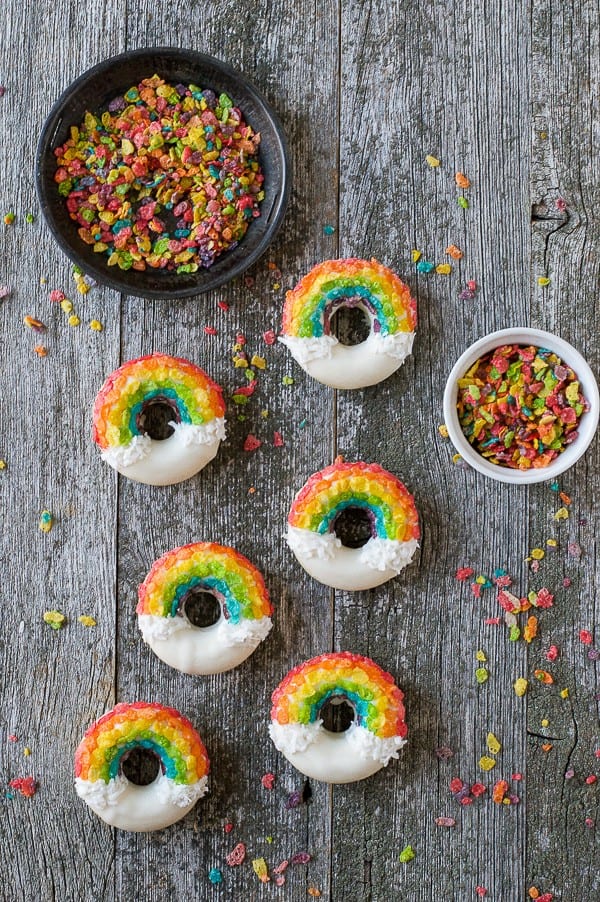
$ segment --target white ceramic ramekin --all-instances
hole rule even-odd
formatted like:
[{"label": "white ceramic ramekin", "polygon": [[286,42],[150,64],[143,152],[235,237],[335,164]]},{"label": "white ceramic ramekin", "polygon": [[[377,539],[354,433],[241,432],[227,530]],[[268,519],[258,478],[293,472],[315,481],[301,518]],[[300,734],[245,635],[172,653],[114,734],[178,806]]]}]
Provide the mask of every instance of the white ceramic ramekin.
[{"label": "white ceramic ramekin", "polygon": [[[517,327],[493,332],[473,344],[459,357],[448,378],[444,394],[444,417],[450,438],[465,462],[481,473],[501,482],[516,484],[529,484],[552,480],[575,464],[588,448],[597,430],[600,408],[600,398],[595,377],[587,362],[575,348],[558,336],[535,328]],[[492,463],[477,452],[467,439],[460,426],[456,405],[459,380],[479,358],[496,348],[508,344],[530,345],[549,349],[557,354],[577,375],[583,394],[589,404],[589,411],[582,415],[577,439],[546,467],[521,471]]]}]

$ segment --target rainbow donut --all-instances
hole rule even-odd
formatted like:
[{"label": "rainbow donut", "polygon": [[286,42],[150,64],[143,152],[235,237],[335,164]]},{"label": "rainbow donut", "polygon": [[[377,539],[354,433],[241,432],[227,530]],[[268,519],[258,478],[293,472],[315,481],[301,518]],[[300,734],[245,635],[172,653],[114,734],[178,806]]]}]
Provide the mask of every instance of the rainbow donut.
[{"label": "rainbow donut", "polygon": [[[221,440],[225,438],[224,421],[225,408],[220,387],[199,367],[184,359],[161,354],[153,354],[126,362],[107,378],[96,398],[93,415],[93,439],[102,450],[102,458],[120,473],[136,481],[153,485],[170,485],[192,477],[216,455]],[[153,438],[146,432],[146,421],[156,406],[167,412],[169,436],[161,440]]]},{"label": "rainbow donut", "polygon": [[[300,366],[315,379],[333,388],[354,389],[376,384],[385,379],[398,369],[412,350],[416,325],[416,302],[411,296],[409,288],[390,270],[375,260],[348,259],[326,261],[315,266],[292,291],[287,292],[283,315],[283,330],[279,340],[287,346]],[[369,317],[370,333],[365,342],[350,346],[342,344],[331,332],[330,325],[332,317],[341,306],[358,307]]]},{"label": "rainbow donut", "polygon": [[[339,458],[334,464],[313,475],[295,497],[288,518],[287,543],[304,569],[313,577],[328,586],[352,591],[373,588],[396,576],[411,560],[417,548],[420,535],[418,514],[412,497],[400,480],[377,464],[343,462]],[[371,536],[362,547],[345,547],[336,533],[336,524],[341,514],[361,511],[368,519]]]},{"label": "rainbow donut", "polygon": [[[206,542],[185,545],[168,552],[156,561],[139,589],[138,624],[144,640],[161,660],[180,671],[192,674],[213,674],[229,670],[246,660],[272,628],[272,608],[262,574],[244,557],[232,548]],[[217,621],[206,627],[194,626],[186,615],[186,602],[198,592],[209,593],[215,597],[220,608]]]},{"label": "rainbow donut", "polygon": [[[209,761],[205,747],[192,724],[175,709],[156,704],[137,702],[130,704],[119,704],[104,715],[88,729],[75,754],[75,786],[78,794],[100,818],[109,824],[123,830],[145,832],[161,829],[184,817],[206,792]],[[155,755],[160,766],[156,779],[148,785],[142,786],[130,782],[121,770],[128,756],[138,748]]]},{"label": "rainbow donut", "polygon": [[[309,777],[329,783],[346,783],[364,779],[387,765],[390,759],[398,757],[398,751],[406,742],[407,728],[404,718],[403,693],[395,684],[393,678],[369,658],[347,652],[320,655],[292,669],[282,681],[272,695],[270,734],[277,749],[301,772]],[[350,704],[354,718],[345,732],[333,732],[324,727],[321,712],[326,704],[342,703]]]}]

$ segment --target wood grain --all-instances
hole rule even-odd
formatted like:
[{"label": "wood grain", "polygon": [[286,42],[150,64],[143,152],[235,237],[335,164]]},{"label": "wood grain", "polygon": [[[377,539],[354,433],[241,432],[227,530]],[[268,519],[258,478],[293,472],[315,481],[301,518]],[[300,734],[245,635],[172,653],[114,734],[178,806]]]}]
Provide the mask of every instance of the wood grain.
[{"label": "wood grain", "polygon": [[[452,4],[347,0],[152,4],[144,0],[102,0],[79,6],[63,0],[26,10],[9,0],[0,36],[0,120],[6,137],[0,155],[1,209],[18,213],[13,227],[0,226],[0,281],[14,290],[0,305],[0,433],[3,587],[0,657],[0,766],[4,780],[32,774],[41,782],[37,796],[1,798],[0,899],[128,901],[306,899],[314,886],[326,902],[470,900],[479,884],[495,902],[523,899],[532,884],[568,902],[598,896],[597,842],[598,788],[584,778],[598,772],[598,668],[577,635],[598,622],[596,531],[600,492],[598,443],[559,484],[573,499],[567,522],[552,519],[561,502],[547,484],[523,490],[491,483],[451,462],[453,450],[438,432],[445,375],[466,345],[492,329],[523,323],[554,330],[581,349],[598,372],[598,92],[600,80],[597,3],[544,0]],[[25,223],[24,213],[34,210],[34,139],[59,91],[88,67],[115,52],[151,45],[176,45],[209,52],[242,70],[279,112],[289,139],[295,187],[283,229],[268,255],[248,275],[214,294],[170,304],[123,297],[96,286],[84,299],[76,294],[71,269],[42,222]],[[288,810],[286,798],[306,784],[266,737],[270,693],[291,666],[333,647],[368,654],[395,676],[405,692],[410,741],[398,760],[366,782],[334,789],[312,782],[310,802]],[[309,379],[281,346],[267,347],[261,333],[279,326],[284,292],[319,260],[350,255],[376,257],[406,278],[419,302],[419,330],[413,355],[389,381],[364,391],[335,393]],[[229,674],[195,679],[168,669],[142,643],[134,617],[137,587],[158,555],[179,544],[203,538],[234,545],[263,570],[276,608],[274,632],[245,664]],[[228,438],[214,462],[190,482],[162,489],[128,483],[102,464],[90,439],[90,406],[105,376],[122,361],[155,350],[188,356],[223,385],[228,404]],[[155,700],[177,707],[197,725],[212,758],[211,793],[180,824],[154,835],[110,831],[77,799],[72,787],[72,754],[86,727],[115,701]],[[418,559],[397,580],[369,593],[332,593],[304,575],[283,542],[286,515],[295,490],[337,454],[379,462],[400,476],[416,496],[424,530]],[[530,645],[508,642],[505,627],[483,624],[501,612],[491,589],[478,601],[453,573],[467,563],[487,576],[505,566],[519,594],[546,585],[556,592],[555,606],[540,616],[541,636]],[[240,380],[230,353],[239,331],[268,362],[242,421],[230,396]],[[463,809],[448,792],[451,777],[491,784],[516,772],[520,806],[497,806],[487,795]],[[284,889],[259,884],[248,859],[264,856],[270,867],[302,850],[312,854],[310,865],[289,867]],[[410,249],[439,264],[451,242],[465,251],[449,276],[416,274]],[[73,329],[47,295],[55,287],[72,296],[83,325]],[[490,730],[504,746],[490,776],[478,770]],[[455,171],[470,175],[469,209],[458,207]],[[224,855],[242,840],[249,855],[243,867],[227,868]],[[41,619],[53,607],[68,615],[66,628],[55,634]],[[476,650],[486,653],[491,678],[481,687],[475,682]],[[548,549],[537,575],[524,560],[536,545]],[[56,524],[47,536],[37,528],[41,509],[52,509]],[[22,326],[26,313],[45,321],[48,331],[39,336]],[[527,697],[517,700],[511,685],[519,675],[531,679]],[[536,668],[551,669],[556,682],[548,688],[533,679]],[[473,301],[458,299],[468,278],[480,286]],[[264,442],[255,453],[242,451],[250,431]],[[223,869],[224,883],[213,887],[207,878],[211,866]],[[415,848],[415,860],[401,865],[398,854],[407,843]],[[552,642],[562,650],[554,666],[543,655]],[[277,776],[271,793],[259,781],[269,770]],[[457,819],[453,829],[434,825],[440,814]],[[449,762],[435,756],[440,745],[455,751]],[[94,629],[78,623],[80,613],[96,617]],[[93,317],[105,324],[101,334],[87,328]],[[46,359],[32,352],[39,342],[49,347]],[[284,448],[273,447],[273,431],[282,432]],[[440,158],[439,169],[426,166],[426,154]],[[581,545],[582,556],[567,553],[569,542]]]}]

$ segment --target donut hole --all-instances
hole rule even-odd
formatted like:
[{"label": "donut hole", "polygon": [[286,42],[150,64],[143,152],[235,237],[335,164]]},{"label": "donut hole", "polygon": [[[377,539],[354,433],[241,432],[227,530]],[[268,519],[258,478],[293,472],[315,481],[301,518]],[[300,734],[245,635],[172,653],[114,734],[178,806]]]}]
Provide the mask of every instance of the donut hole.
[{"label": "donut hole", "polygon": [[158,754],[151,749],[139,746],[137,746],[124,754],[120,763],[120,773],[131,783],[138,786],[147,786],[154,782],[163,770],[162,763]]},{"label": "donut hole", "polygon": [[345,548],[362,548],[375,534],[373,523],[372,514],[367,510],[358,506],[350,506],[343,509],[334,520],[332,530]]},{"label": "donut hole", "polygon": [[136,425],[140,434],[144,434],[156,441],[162,441],[170,437],[174,431],[171,422],[180,422],[179,414],[175,403],[164,397],[158,396],[144,402],[136,419]]},{"label": "donut hole", "polygon": [[179,606],[179,610],[186,618],[191,625],[198,628],[206,628],[212,626],[218,622],[222,614],[221,605],[218,598],[212,593],[201,587],[195,587],[188,590],[183,597]]},{"label": "donut hole", "polygon": [[319,710],[319,716],[322,720],[324,729],[333,733],[341,733],[347,731],[355,720],[356,716],[355,708],[346,696],[342,694],[336,694],[329,697]]},{"label": "donut hole", "polygon": [[365,342],[371,333],[371,320],[367,311],[361,306],[350,301],[337,309],[330,318],[329,325],[330,334],[334,335],[342,345],[353,346]]}]

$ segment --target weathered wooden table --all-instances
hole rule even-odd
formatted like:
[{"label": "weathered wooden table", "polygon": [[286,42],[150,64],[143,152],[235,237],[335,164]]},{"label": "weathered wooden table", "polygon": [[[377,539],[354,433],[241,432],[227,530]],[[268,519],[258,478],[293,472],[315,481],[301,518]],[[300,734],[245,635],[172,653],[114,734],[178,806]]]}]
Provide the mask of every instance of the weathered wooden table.
[{"label": "weathered wooden table", "polygon": [[[313,887],[327,900],[470,900],[480,885],[495,902],[522,900],[532,885],[564,902],[600,898],[597,837],[598,787],[585,779],[598,771],[597,667],[578,633],[595,625],[599,443],[559,484],[572,498],[568,520],[553,519],[562,503],[547,484],[524,490],[493,483],[452,463],[453,450],[438,432],[445,375],[466,344],[495,328],[525,323],[555,330],[582,350],[598,369],[599,12],[597,2],[479,0],[469,4],[371,1],[148,3],[143,0],[40,4],[11,1],[2,9],[0,186],[3,211],[15,210],[16,222],[0,230],[0,280],[13,290],[0,304],[2,378],[0,411],[2,590],[0,757],[2,777],[0,896],[7,900],[305,899]],[[294,190],[283,230],[266,258],[252,269],[253,287],[241,280],[214,294],[176,303],[145,302],[96,287],[84,298],[76,294],[70,267],[40,219],[24,221],[35,206],[33,163],[37,135],[54,99],[82,70],[116,52],[151,45],[177,45],[207,51],[239,67],[265,94],[283,118],[293,158]],[[214,463],[190,482],[161,490],[125,481],[102,463],[90,437],[91,404],[105,376],[122,361],[157,350],[188,357],[204,366],[231,394],[239,379],[230,358],[238,330],[268,363],[242,422],[230,402],[228,439]],[[276,752],[267,735],[270,692],[291,665],[332,648],[369,654],[396,677],[406,694],[410,741],[397,762],[363,783],[333,788],[313,782],[311,801],[286,809],[289,794],[304,787],[303,778]],[[369,390],[336,394],[305,377],[282,346],[266,347],[261,333],[278,328],[284,292],[318,260],[348,255],[375,256],[405,277],[418,297],[420,324],[414,354],[397,375]],[[226,675],[196,680],[167,668],[141,643],[134,617],[137,587],[156,556],[179,544],[202,538],[231,543],[263,568],[276,606],[274,633],[244,666]],[[199,727],[212,759],[211,792],[184,821],[159,834],[139,835],[111,831],[73,794],[72,755],[86,727],[116,701],[142,698],[177,706]],[[424,525],[420,559],[386,587],[359,594],[331,592],[305,576],[282,541],[289,501],[304,479],[338,455],[377,461],[403,478],[415,494]],[[507,627],[483,622],[502,613],[492,588],[478,600],[454,572],[466,564],[488,576],[505,567],[518,595],[545,585],[556,595],[554,607],[540,613],[540,636],[530,644],[508,641]],[[264,856],[270,868],[301,850],[312,855],[309,865],[289,865],[285,887],[259,884],[249,860]],[[465,251],[450,276],[416,274],[410,249],[439,264],[451,242]],[[463,808],[448,791],[451,777],[486,782],[487,794]],[[48,297],[50,288],[68,291],[82,320],[77,329]],[[489,730],[503,743],[492,774],[478,770]],[[489,787],[502,777],[521,798],[519,805],[494,805]],[[40,782],[31,800],[8,790],[8,780],[31,774]],[[472,179],[468,210],[458,206],[454,174],[461,169]],[[47,628],[41,614],[56,607],[69,619],[60,633]],[[237,841],[247,844],[247,861],[232,869],[224,860]],[[47,334],[38,337],[22,325],[27,313],[47,323]],[[489,681],[476,684],[477,649],[486,653]],[[535,546],[547,549],[537,575],[525,560]],[[531,680],[527,696],[517,699],[511,684],[521,675]],[[44,507],[56,516],[49,535],[37,528]],[[264,442],[253,454],[242,451],[249,431]],[[533,679],[536,667],[553,672],[552,687]],[[459,299],[468,279],[478,281],[474,299]],[[260,785],[266,771],[277,774],[272,792]],[[554,665],[544,658],[550,643],[561,649]],[[212,866],[224,871],[220,886],[208,882]],[[415,860],[400,864],[399,853],[409,843]],[[78,623],[81,613],[97,618],[95,629]],[[450,761],[435,756],[440,745],[454,750]],[[455,827],[436,826],[438,816],[455,817]],[[425,164],[427,153],[442,160],[438,169]],[[101,334],[88,329],[92,318],[104,323]],[[282,432],[284,447],[273,447],[273,431]],[[32,348],[41,341],[49,350],[43,359]]]}]

